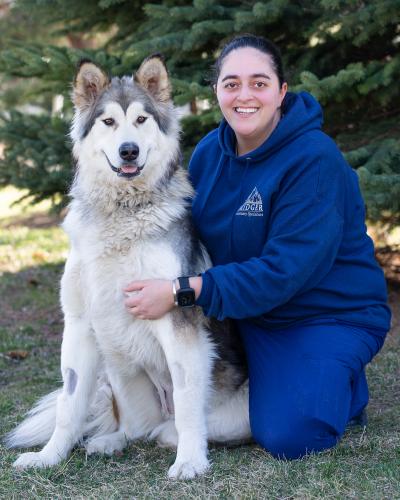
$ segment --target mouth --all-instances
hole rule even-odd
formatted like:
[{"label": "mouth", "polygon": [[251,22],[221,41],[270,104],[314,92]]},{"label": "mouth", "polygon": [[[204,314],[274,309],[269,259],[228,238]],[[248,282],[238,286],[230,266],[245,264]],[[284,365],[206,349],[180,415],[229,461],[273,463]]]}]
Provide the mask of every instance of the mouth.
[{"label": "mouth", "polygon": [[134,163],[123,163],[120,167],[116,167],[112,164],[104,151],[103,152],[111,169],[115,172],[116,172],[119,177],[121,177],[129,179],[138,176],[141,172],[144,166],[144,164],[140,166]]},{"label": "mouth", "polygon": [[234,111],[242,116],[251,116],[255,114],[259,109],[258,107],[233,107]]},{"label": "mouth", "polygon": [[130,164],[124,164],[118,169],[118,176],[127,177],[133,177],[139,175],[143,167],[139,167],[138,165]]}]

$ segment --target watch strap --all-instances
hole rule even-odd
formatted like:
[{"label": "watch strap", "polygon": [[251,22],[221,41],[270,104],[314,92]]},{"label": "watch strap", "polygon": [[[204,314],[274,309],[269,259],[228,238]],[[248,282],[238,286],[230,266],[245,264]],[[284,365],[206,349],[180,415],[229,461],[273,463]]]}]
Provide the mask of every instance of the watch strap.
[{"label": "watch strap", "polygon": [[195,291],[190,285],[189,276],[183,276],[177,278],[179,284],[179,288],[176,292],[176,299],[177,305],[184,308],[189,307],[193,307],[195,304]]},{"label": "watch strap", "polygon": [[190,286],[189,277],[187,276],[182,276],[184,277],[179,277],[177,278],[179,283],[180,289],[192,288]]}]

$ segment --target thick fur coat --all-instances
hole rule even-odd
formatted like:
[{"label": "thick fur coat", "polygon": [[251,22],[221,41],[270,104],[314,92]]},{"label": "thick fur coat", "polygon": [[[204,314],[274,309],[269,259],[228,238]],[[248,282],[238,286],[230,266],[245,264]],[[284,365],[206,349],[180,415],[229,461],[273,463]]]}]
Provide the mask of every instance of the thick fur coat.
[{"label": "thick fur coat", "polygon": [[65,320],[61,359],[63,388],[43,398],[22,423],[7,438],[9,447],[26,447],[45,444],[41,451],[24,453],[15,462],[16,468],[53,466],[65,459],[77,442],[84,440],[87,452],[111,454],[122,449],[130,440],[152,438],[164,445],[177,447],[176,461],[169,469],[170,478],[191,478],[208,470],[207,440],[224,442],[248,439],[250,435],[246,376],[234,345],[235,337],[222,324],[213,329],[198,307],[187,309],[176,308],[159,320],[137,320],[125,309],[123,288],[131,281],[153,278],[174,279],[178,276],[198,274],[210,266],[207,254],[193,233],[187,204],[193,193],[185,172],[179,165],[178,119],[170,97],[170,83],[164,63],[157,55],[144,61],[134,77],[108,79],[100,68],[88,61],[82,63],[74,83],[73,95],[75,114],[71,134],[74,144],[73,152],[77,162],[77,171],[71,192],[72,201],[63,226],[70,237],[71,248],[61,283],[61,302]]}]

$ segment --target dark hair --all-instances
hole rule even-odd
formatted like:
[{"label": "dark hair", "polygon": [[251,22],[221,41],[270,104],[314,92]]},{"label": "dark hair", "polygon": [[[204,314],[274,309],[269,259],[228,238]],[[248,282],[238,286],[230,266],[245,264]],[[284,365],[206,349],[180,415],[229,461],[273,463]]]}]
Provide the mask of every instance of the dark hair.
[{"label": "dark hair", "polygon": [[236,49],[249,47],[254,48],[268,55],[271,59],[273,68],[278,78],[281,88],[285,80],[281,55],[279,49],[275,44],[263,37],[250,34],[244,34],[235,37],[226,43],[212,68],[211,78],[210,78],[212,86],[216,84],[225,58],[231,52]]}]

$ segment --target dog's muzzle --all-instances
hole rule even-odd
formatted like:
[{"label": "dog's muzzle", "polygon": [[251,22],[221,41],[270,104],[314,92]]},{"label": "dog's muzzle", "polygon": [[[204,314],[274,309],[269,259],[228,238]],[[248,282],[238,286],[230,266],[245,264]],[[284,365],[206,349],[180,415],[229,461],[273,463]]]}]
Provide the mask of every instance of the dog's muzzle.
[{"label": "dog's muzzle", "polygon": [[139,155],[139,148],[137,144],[132,142],[126,142],[121,145],[119,149],[119,155],[122,161],[121,167],[115,167],[110,161],[106,153],[103,151],[109,165],[113,171],[117,173],[118,176],[127,178],[131,178],[140,175],[142,168],[143,170],[144,165],[140,166],[136,163],[136,161]]}]

